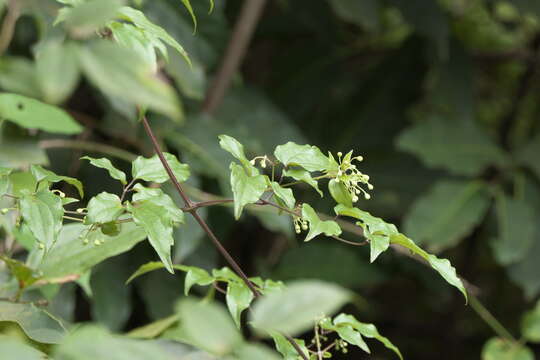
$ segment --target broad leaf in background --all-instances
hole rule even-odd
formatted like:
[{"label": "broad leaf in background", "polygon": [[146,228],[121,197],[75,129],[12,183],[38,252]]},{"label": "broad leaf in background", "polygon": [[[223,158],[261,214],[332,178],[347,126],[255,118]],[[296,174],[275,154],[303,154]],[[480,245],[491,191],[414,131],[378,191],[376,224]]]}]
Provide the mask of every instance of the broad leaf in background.
[{"label": "broad leaf in background", "polygon": [[[165,182],[170,179],[157,154],[152,157],[146,158],[140,156],[135,159],[132,164],[132,175],[134,179],[139,179],[152,182],[161,183]],[[182,182],[188,179],[190,175],[189,167],[187,164],[183,164],[173,155],[169,153],[163,153],[165,159],[179,182]]]},{"label": "broad leaf in background", "polygon": [[309,171],[321,171],[327,169],[329,164],[329,160],[317,147],[308,145],[299,145],[292,142],[285,143],[287,144],[277,146],[274,153],[275,157],[286,167],[293,166],[300,166]]},{"label": "broad leaf in background", "polygon": [[47,358],[45,354],[41,352],[19,340],[14,339],[7,336],[0,336],[0,349],[2,349],[2,356],[8,359],[42,360]]},{"label": "broad leaf in background", "polygon": [[20,200],[21,213],[36,239],[43,244],[45,251],[49,251],[54,245],[62,228],[64,210],[61,198],[46,188],[34,194],[26,194]]},{"label": "broad leaf in background", "polygon": [[267,348],[266,346],[257,344],[251,344],[247,343],[238,348],[235,352],[235,359],[240,360],[251,360],[255,359],[260,360],[282,360],[282,358],[276,353]]},{"label": "broad leaf in background", "polygon": [[517,151],[516,157],[521,164],[528,167],[534,172],[538,179],[540,179],[540,163],[538,160],[538,154],[540,154],[540,134],[535,137],[528,143]]},{"label": "broad leaf in background", "polygon": [[362,1],[350,0],[329,0],[330,5],[337,16],[344,20],[361,26],[371,31],[378,30],[380,23],[380,14],[382,5],[380,0],[366,0]]},{"label": "broad leaf in background", "polygon": [[31,141],[6,141],[1,143],[0,144],[0,166],[14,167],[26,167],[32,164],[48,165],[49,161],[47,155],[43,149],[38,146],[38,143]]},{"label": "broad leaf in background", "polygon": [[132,214],[135,224],[139,225],[143,228],[147,235],[150,243],[155,250],[169,272],[174,273],[171,257],[171,248],[174,242],[172,235],[173,228],[170,219],[168,210],[160,206],[153,203],[149,200],[143,200],[134,205],[128,205],[128,211]]},{"label": "broad leaf in background", "polygon": [[453,174],[459,175],[472,176],[478,175],[489,166],[502,164],[505,160],[504,154],[478,126],[471,121],[444,120],[440,118],[432,118],[426,121],[420,122],[405,130],[398,138],[397,145],[399,149],[413,154],[419,157],[427,167],[442,168]]},{"label": "broad leaf in background", "polygon": [[523,337],[528,341],[536,343],[540,343],[540,301],[538,301],[533,309],[525,313],[522,318],[521,323],[521,332]]},{"label": "broad leaf in background", "polygon": [[7,93],[0,93],[0,117],[13,122],[20,126],[30,129],[38,129],[53,133],[70,134],[76,134],[82,132],[82,127],[69,115],[64,111],[54,106],[43,103],[37,100],[20,95]]},{"label": "broad leaf in background", "polygon": [[[124,223],[122,227],[120,234],[111,237],[103,235],[100,231],[96,230],[89,232],[89,226],[85,226],[81,224],[70,224],[64,225],[60,233],[58,242],[54,248],[48,253],[39,269],[43,272],[44,278],[49,279],[58,278],[75,275],[76,277],[81,276],[94,266],[104,260],[129,250],[135,245],[147,237],[143,229],[131,223]],[[97,246],[93,244],[94,239],[99,240],[104,240],[104,242]],[[91,240],[86,246],[83,242],[84,238]]]},{"label": "broad leaf in background", "polygon": [[338,224],[334,221],[330,220],[325,221],[321,220],[313,208],[309,204],[305,203],[302,206],[302,217],[309,222],[309,231],[305,239],[306,242],[309,241],[318,235],[323,233],[327,236],[336,236],[341,234],[341,229]]},{"label": "broad leaf in background", "polygon": [[267,176],[261,175],[249,176],[246,172],[243,167],[232,162],[230,165],[231,175],[230,181],[234,197],[234,210],[235,218],[239,219],[245,205],[257,202],[266,189],[267,185]]},{"label": "broad leaf in background", "polygon": [[94,158],[87,156],[85,156],[80,159],[89,160],[93,166],[107,170],[110,176],[115,179],[119,180],[123,185],[127,184],[126,175],[125,173],[115,167],[114,166],[109,159],[105,158]]},{"label": "broad leaf in background", "polygon": [[55,22],[55,24],[64,20],[70,32],[76,37],[86,37],[92,34],[111,20],[116,17],[118,11],[125,0],[94,0],[81,3],[72,8],[65,8],[60,12],[58,17]]},{"label": "broad leaf in background", "polygon": [[[154,110],[167,116],[176,121],[181,121],[183,117],[183,111],[172,87],[167,84],[154,75],[151,68],[137,52],[121,47],[116,44],[98,39],[87,46],[80,46],[77,51],[80,64],[85,74],[93,84],[107,95],[116,96],[128,102],[133,106],[148,106],[149,109]],[[124,59],[130,59],[129,63]]]},{"label": "broad leaf in background", "polygon": [[321,315],[328,315],[335,312],[351,299],[352,294],[344,288],[330,283],[312,280],[313,281],[298,281],[289,283],[283,291],[272,293],[261,298],[254,305],[250,314],[250,322],[260,336],[269,337],[273,331],[283,332],[292,335],[299,334],[313,326],[317,320],[320,320]]},{"label": "broad leaf in background", "polygon": [[18,324],[29,338],[38,342],[50,344],[55,344],[60,342],[66,333],[65,329],[61,322],[45,311],[32,304],[22,304],[3,301],[0,301],[0,321],[14,322]]},{"label": "broad leaf in background", "polygon": [[523,345],[516,343],[511,343],[505,339],[497,338],[492,338],[486,342],[482,350],[482,354],[481,356],[482,360],[533,360],[535,359],[534,355],[531,350],[527,347]]},{"label": "broad leaf in background", "polygon": [[7,56],[3,56],[0,59],[0,87],[5,91],[11,92],[35,98],[41,98],[41,91],[38,83],[36,71],[34,63],[23,57]]},{"label": "broad leaf in background", "polygon": [[119,197],[115,194],[103,192],[89,200],[87,208],[88,212],[86,218],[86,222],[90,224],[97,223],[102,224],[116,220],[124,211]]},{"label": "broad leaf in background", "polygon": [[494,253],[495,259],[502,265],[507,265],[518,262],[524,258],[534,243],[534,239],[538,230],[537,222],[535,218],[534,211],[532,207],[526,200],[510,198],[504,194],[498,194],[496,200],[496,212],[499,231],[497,237],[493,239],[491,243]]},{"label": "broad leaf in background", "polygon": [[223,307],[215,303],[207,302],[201,302],[191,298],[187,298],[179,302],[176,307],[182,329],[187,340],[195,346],[219,357],[231,354],[243,341],[242,336],[236,328],[230,316]]},{"label": "broad leaf in background", "polygon": [[37,80],[39,84],[44,101],[54,104],[59,104],[63,102],[72,94],[76,87],[79,79],[79,67],[74,46],[69,43],[63,43],[57,40],[49,40],[39,46],[36,56],[36,68]]},{"label": "broad leaf in background", "polygon": [[414,203],[405,217],[404,224],[405,232],[421,244],[425,244],[431,251],[439,252],[455,245],[472,231],[477,224],[482,220],[490,203],[490,197],[484,183],[476,181],[453,181],[443,180],[438,182]]}]

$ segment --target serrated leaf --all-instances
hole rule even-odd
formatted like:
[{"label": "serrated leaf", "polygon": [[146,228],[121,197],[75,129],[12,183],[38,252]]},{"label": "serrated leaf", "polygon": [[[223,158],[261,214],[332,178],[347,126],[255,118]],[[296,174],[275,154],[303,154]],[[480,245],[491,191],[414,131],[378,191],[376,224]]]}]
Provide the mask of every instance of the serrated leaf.
[{"label": "serrated leaf", "polygon": [[31,165],[30,169],[32,174],[35,178],[37,182],[45,181],[53,183],[63,181],[77,188],[78,192],[82,199],[84,196],[83,184],[77,179],[70,177],[64,176],[60,176],[38,165]]},{"label": "serrated leaf", "polygon": [[512,343],[504,339],[498,338],[492,338],[487,341],[482,350],[481,360],[534,360],[535,358],[531,350],[527,347],[523,345],[516,343]]},{"label": "serrated leaf", "polygon": [[[270,334],[274,341],[276,349],[283,356],[284,360],[297,360],[301,358],[296,350],[287,339],[283,335],[278,332],[272,331]],[[300,339],[293,339],[298,345],[305,356],[309,359],[309,351],[305,345],[304,340]]]},{"label": "serrated leaf", "polygon": [[317,147],[308,145],[299,145],[292,142],[285,143],[287,144],[277,146],[274,153],[275,157],[286,167],[293,166],[299,166],[309,171],[321,171],[326,169],[329,164],[329,160]]},{"label": "serrated leaf", "polygon": [[88,46],[79,46],[77,50],[79,61],[84,72],[91,82],[107,95],[115,96],[127,102],[133,106],[140,106],[147,107],[169,117],[174,120],[180,122],[183,118],[183,110],[174,90],[170,85],[156,77],[151,68],[137,52],[107,41],[93,41]]},{"label": "serrated leaf", "polygon": [[375,325],[367,323],[363,323],[357,320],[354,316],[345,314],[342,313],[335,317],[333,322],[335,326],[339,326],[345,324],[352,326],[356,330],[363,336],[367,338],[371,338],[375,339],[379,341],[387,348],[391,350],[397,354],[401,360],[403,360],[403,357],[398,348],[394,345],[385,337],[380,334],[377,329]]},{"label": "serrated leaf", "polygon": [[187,63],[191,65],[191,61],[187,53],[181,45],[161,27],[149,21],[146,17],[143,12],[137,10],[130,7],[122,7],[119,12],[122,18],[126,20],[130,21],[150,35],[158,38],[179,52],[183,57]]},{"label": "serrated leaf", "polygon": [[232,282],[229,282],[227,286],[226,299],[227,306],[237,327],[241,330],[241,315],[243,311],[249,307],[254,298],[253,292],[249,289],[245,283],[241,281],[236,281]]},{"label": "serrated leaf", "polygon": [[231,172],[230,179],[234,200],[234,210],[235,218],[239,219],[245,205],[254,203],[258,201],[266,189],[267,184],[266,177],[262,175],[249,176],[245,171],[243,167],[231,162],[230,167]]},{"label": "serrated leaf", "polygon": [[[132,223],[127,223],[123,224],[120,234],[116,236],[110,237],[103,235],[98,229],[88,233],[90,227],[77,223],[64,225],[60,233],[56,246],[47,254],[39,268],[43,273],[44,278],[49,279],[60,278],[68,276],[81,276],[86,273],[95,265],[106,259],[130,250],[133,246],[145,239],[146,235],[142,228]],[[106,240],[98,246],[92,244],[94,239]],[[83,240],[85,236],[90,240],[88,245],[84,245]]]},{"label": "serrated leaf", "polygon": [[540,343],[540,301],[538,301],[533,309],[527,312],[522,316],[521,323],[521,332],[523,337],[528,341],[536,343]]},{"label": "serrated leaf", "polygon": [[234,138],[230,136],[226,135],[219,135],[219,144],[221,148],[228,152],[241,162],[244,167],[246,171],[250,176],[259,175],[258,171],[250,162],[246,157],[244,150],[244,146]]},{"label": "serrated leaf", "polygon": [[[150,158],[145,158],[140,156],[135,159],[132,164],[132,178],[159,183],[165,182],[170,179],[158,156],[155,155]],[[168,164],[179,182],[182,182],[188,179],[190,175],[189,167],[187,164],[183,164],[173,155],[169,153],[163,153],[164,156]]]},{"label": "serrated leaf", "polygon": [[102,192],[90,200],[87,207],[88,211],[86,218],[86,222],[90,224],[98,223],[99,225],[117,220],[118,218],[124,211],[120,198],[117,195],[105,192]]},{"label": "serrated leaf", "polygon": [[271,182],[271,186],[274,193],[285,205],[286,207],[290,209],[294,209],[296,202],[293,192],[290,188],[285,188],[279,185],[279,183],[275,182]]},{"label": "serrated leaf", "polygon": [[14,322],[18,324],[29,338],[40,343],[55,344],[59,343],[67,332],[61,322],[44,310],[38,308],[32,304],[24,304],[0,301],[0,321]]},{"label": "serrated leaf", "polygon": [[150,243],[155,250],[169,272],[174,274],[171,256],[171,247],[174,242],[172,235],[173,230],[172,225],[168,220],[168,214],[167,210],[158,205],[155,204],[148,200],[138,202],[136,206],[128,204],[128,211],[130,211],[133,217],[135,223],[143,228],[147,235]]},{"label": "serrated leaf", "polygon": [[164,193],[161,189],[153,188],[146,188],[140,184],[136,184],[133,189],[137,192],[133,196],[132,201],[137,202],[146,200],[151,202],[156,205],[160,206],[167,210],[168,216],[173,224],[184,224],[184,212],[176,206],[170,196]]},{"label": "serrated leaf", "polygon": [[36,55],[36,69],[37,79],[44,99],[47,103],[58,104],[66,100],[76,88],[80,76],[78,63],[75,51],[73,47],[56,40],[49,40],[39,46],[39,49]]},{"label": "serrated leaf", "polygon": [[328,184],[328,188],[331,195],[338,204],[341,204],[349,208],[353,206],[352,196],[351,195],[343,183],[335,179],[331,179]]},{"label": "serrated leaf", "polygon": [[198,302],[193,299],[188,298],[179,302],[176,308],[184,334],[188,341],[195,346],[221,358],[233,352],[243,341],[242,337],[227,313],[222,307],[214,303],[202,302]]},{"label": "serrated leaf", "polygon": [[283,173],[284,176],[292,177],[295,180],[304,182],[312,187],[318,192],[321,197],[323,197],[323,193],[321,191],[318,187],[318,185],[317,181],[313,179],[310,173],[306,170],[299,168],[290,168],[284,170]]},{"label": "serrated leaf", "polygon": [[513,199],[503,194],[499,194],[496,199],[496,211],[499,230],[498,236],[491,243],[494,253],[495,258],[501,265],[507,265],[518,262],[526,256],[534,242],[537,226],[534,214],[534,209],[525,200],[517,199]]},{"label": "serrated leaf", "polygon": [[23,196],[20,200],[20,205],[21,213],[33,234],[45,247],[45,251],[50,250],[54,245],[57,239],[62,226],[64,210],[61,198],[47,189],[43,189],[35,194],[28,194]]},{"label": "serrated leaf", "polygon": [[54,106],[43,103],[37,100],[20,95],[7,93],[0,93],[0,118],[11,121],[24,128],[44,130],[51,133],[72,134],[77,134],[81,132],[83,128],[67,113],[63,110]]},{"label": "serrated leaf", "polygon": [[404,223],[405,232],[422,244],[426,244],[431,251],[441,251],[455,245],[463,238],[469,234],[472,230],[482,219],[490,203],[490,198],[484,183],[476,181],[448,181],[444,180],[437,183],[414,203],[405,218]]},{"label": "serrated leaf", "polygon": [[[299,334],[312,327],[322,314],[329,315],[341,308],[351,298],[351,293],[346,289],[330,283],[312,280],[298,281],[288,284],[286,288],[280,292],[275,292],[265,296],[257,301],[252,308],[250,319],[257,332],[262,336],[267,336],[269,331],[278,331],[292,335]],[[287,307],[282,305],[287,303]]]},{"label": "serrated leaf", "polygon": [[127,184],[126,175],[124,172],[118,169],[113,165],[109,159],[105,158],[94,158],[87,156],[85,156],[80,159],[89,160],[93,166],[107,170],[110,176],[115,179],[119,180],[123,185]]},{"label": "serrated leaf", "polygon": [[309,222],[309,231],[305,239],[306,242],[309,241],[318,235],[323,233],[327,236],[335,236],[340,235],[342,231],[338,224],[334,221],[330,220],[322,221],[318,216],[312,207],[309,204],[305,203],[302,206],[302,217]]},{"label": "serrated leaf", "polygon": [[435,118],[414,125],[401,134],[397,143],[399,149],[416,155],[429,167],[446,169],[453,174],[471,176],[478,175],[489,166],[503,163],[505,159],[503,152],[471,121],[445,121],[441,119]]}]

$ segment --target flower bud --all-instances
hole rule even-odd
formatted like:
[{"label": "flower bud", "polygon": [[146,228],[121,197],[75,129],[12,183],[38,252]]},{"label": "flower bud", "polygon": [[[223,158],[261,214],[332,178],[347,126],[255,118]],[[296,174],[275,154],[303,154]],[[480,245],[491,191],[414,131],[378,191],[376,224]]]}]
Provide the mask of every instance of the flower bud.
[{"label": "flower bud", "polygon": [[370,194],[366,193],[364,197],[365,197],[366,200],[369,200],[371,198]]}]

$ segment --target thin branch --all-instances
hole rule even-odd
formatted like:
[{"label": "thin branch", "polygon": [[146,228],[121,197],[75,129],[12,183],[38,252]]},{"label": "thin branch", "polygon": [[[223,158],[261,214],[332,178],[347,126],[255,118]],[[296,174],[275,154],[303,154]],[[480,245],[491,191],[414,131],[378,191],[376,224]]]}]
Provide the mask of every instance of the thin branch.
[{"label": "thin branch", "polygon": [[469,299],[471,306],[480,317],[491,327],[494,332],[502,338],[506,339],[511,342],[517,343],[516,339],[479,301],[476,296],[470,294]]},{"label": "thin branch", "polygon": [[368,244],[370,243],[366,240],[365,240],[361,242],[355,242],[344,239],[338,236],[331,236],[331,238],[344,243],[355,246],[364,246]]},{"label": "thin branch", "polygon": [[240,14],[237,20],[222,62],[217,74],[210,88],[207,93],[201,110],[206,113],[211,114],[218,108],[230,84],[232,79],[243,59],[247,48],[262,12],[266,0],[245,0]]},{"label": "thin branch", "polygon": [[20,0],[10,0],[7,5],[7,12],[3,21],[0,33],[0,57],[6,51],[10,44],[13,37],[16,23],[20,15]]}]

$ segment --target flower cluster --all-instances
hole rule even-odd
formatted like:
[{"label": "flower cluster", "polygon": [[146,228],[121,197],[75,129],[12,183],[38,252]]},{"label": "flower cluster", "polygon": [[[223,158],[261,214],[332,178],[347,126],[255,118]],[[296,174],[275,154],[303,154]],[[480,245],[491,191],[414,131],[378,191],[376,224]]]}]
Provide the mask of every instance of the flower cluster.
[{"label": "flower cluster", "polygon": [[358,202],[358,195],[362,194],[367,201],[372,196],[359,185],[366,185],[369,190],[373,190],[374,186],[369,181],[370,177],[366,174],[364,174],[356,168],[356,164],[351,163],[355,160],[359,162],[364,161],[362,156],[351,157],[353,152],[352,150],[344,156],[341,152],[337,152],[338,160],[337,173],[335,173],[335,180],[344,184],[346,189],[350,193],[353,202]]}]

